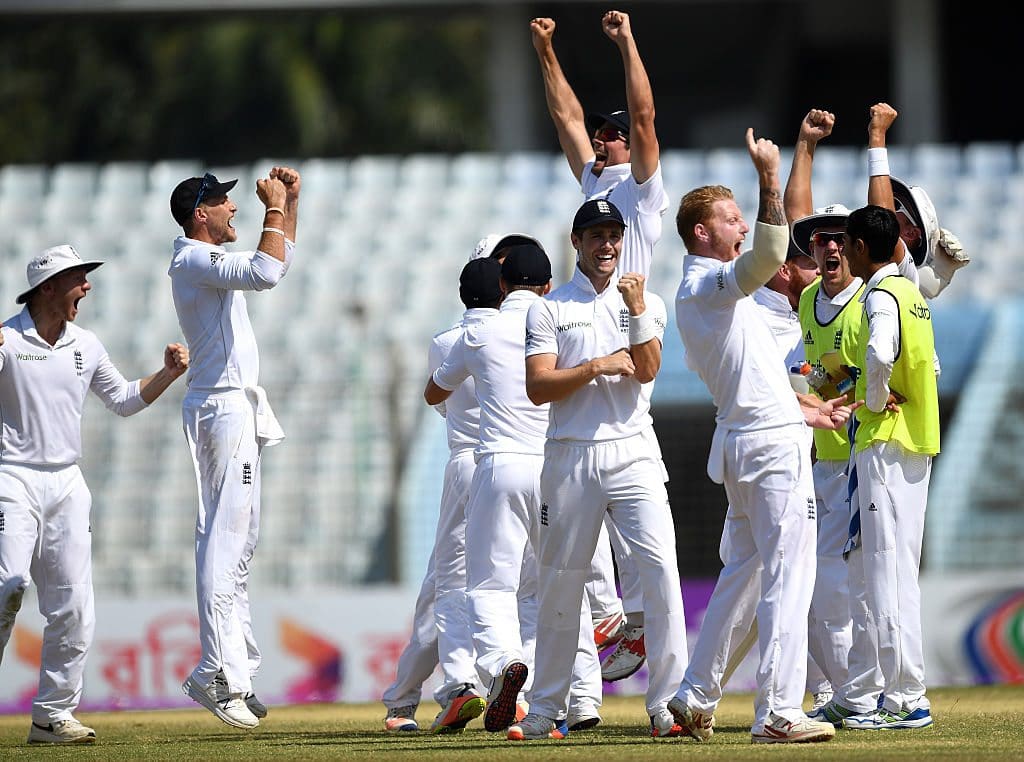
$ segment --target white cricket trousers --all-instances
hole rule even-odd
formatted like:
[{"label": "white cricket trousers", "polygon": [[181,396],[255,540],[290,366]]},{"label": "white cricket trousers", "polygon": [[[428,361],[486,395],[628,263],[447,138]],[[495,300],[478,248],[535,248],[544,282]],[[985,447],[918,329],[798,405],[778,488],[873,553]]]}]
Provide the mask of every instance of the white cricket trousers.
[{"label": "white cricket trousers", "polygon": [[421,700],[423,683],[430,677],[439,661],[438,644],[438,631],[435,622],[435,599],[434,554],[432,553],[428,561],[425,575],[415,603],[411,637],[397,663],[395,681],[382,693],[382,702],[387,709],[409,706],[418,706]]},{"label": "white cricket trousers", "polygon": [[199,506],[195,533],[196,579],[201,657],[191,676],[202,685],[208,685],[219,670],[223,671],[230,693],[246,693],[252,690],[251,678],[257,673],[261,657],[253,634],[248,587],[250,567],[258,537],[260,513],[260,460],[262,448],[256,436],[254,406],[242,391],[202,397],[185,397],[183,404],[184,429],[193,459],[199,492]]},{"label": "white cricket trousers", "polygon": [[470,489],[475,469],[474,454],[471,447],[452,453],[446,465],[433,553],[435,594],[434,613],[437,636],[437,652],[442,674],[442,683],[434,693],[435,700],[442,704],[449,693],[467,683],[476,686],[477,676],[467,593],[466,533]]},{"label": "white cricket trousers", "polygon": [[833,688],[836,700],[845,706],[848,675],[848,658],[852,644],[850,599],[847,566],[842,553],[849,535],[850,511],[847,471],[849,466],[848,461],[818,460],[812,468],[817,510],[817,569],[808,625],[808,643],[811,656]]},{"label": "white cricket trousers", "polygon": [[32,722],[44,725],[71,718],[81,699],[86,658],[94,636],[95,622],[92,580],[90,511],[91,495],[78,465],[52,467],[4,464],[0,468],[0,663],[29,582],[34,580],[37,588],[39,612],[47,619],[43,631],[39,688],[32,705]]},{"label": "white cricket trousers", "polygon": [[752,603],[756,591],[752,586],[760,570],[760,597],[756,604],[759,653],[753,732],[760,732],[772,712],[793,721],[803,717],[802,702],[805,688],[807,661],[807,620],[814,583],[816,522],[813,482],[804,424],[747,432],[729,432],[725,438],[725,484],[729,505],[722,545],[724,565],[706,610],[691,663],[677,695],[689,705],[703,712],[713,712],[721,695],[719,681],[732,644],[728,641],[741,631],[747,615],[737,613]]},{"label": "white cricket trousers", "polygon": [[543,459],[541,455],[505,453],[490,453],[478,460],[471,484],[466,529],[467,594],[470,606],[470,625],[476,653],[476,664],[481,684],[489,689],[492,682],[511,661],[521,661],[529,667],[532,679],[536,630],[536,574],[535,537],[540,500],[539,479]]},{"label": "white cricket trousers", "polygon": [[531,711],[555,719],[565,718],[574,659],[580,640],[581,609],[584,590],[605,515],[609,515],[635,560],[643,592],[646,648],[649,667],[649,680],[646,703],[649,716],[664,710],[685,672],[687,657],[684,612],[675,549],[675,532],[664,482],[664,470],[653,428],[634,436],[600,443],[547,440],[541,482],[542,506],[539,533],[539,604],[535,680],[529,698]]},{"label": "white cricket trousers", "polygon": [[[617,529],[606,515],[598,542],[590,573],[586,583],[586,592],[593,620],[597,620],[616,614],[628,614],[641,612],[643,608],[642,588],[636,566]],[[618,588],[616,584],[616,565],[618,572]]]},{"label": "white cricket trousers", "polygon": [[908,451],[896,442],[876,442],[856,454],[857,497],[860,514],[863,570],[869,623],[877,632],[878,662],[884,682],[885,708],[891,711],[931,708],[925,693],[925,672],[922,636],[919,570],[932,457]]}]

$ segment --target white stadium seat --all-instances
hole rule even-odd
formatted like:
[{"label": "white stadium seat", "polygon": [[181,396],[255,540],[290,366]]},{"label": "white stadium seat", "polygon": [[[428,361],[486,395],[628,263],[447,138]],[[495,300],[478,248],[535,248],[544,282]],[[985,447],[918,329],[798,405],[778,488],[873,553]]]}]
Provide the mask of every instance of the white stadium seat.
[{"label": "white stadium seat", "polygon": [[[433,492],[402,484],[408,449],[430,413],[421,400],[429,338],[461,315],[457,277],[477,239],[490,232],[526,232],[539,238],[552,260],[556,285],[570,277],[574,261],[567,230],[583,197],[563,155],[528,151],[501,155],[480,153],[275,160],[209,167],[197,160],[0,166],[0,296],[14,313],[13,297],[22,289],[26,259],[65,237],[86,255],[108,260],[93,276],[94,291],[83,304],[81,324],[95,331],[125,374],[135,377],[158,368],[163,345],[180,337],[166,272],[173,238],[181,232],[169,215],[168,196],[179,180],[211,170],[223,180],[239,177],[236,248],[254,247],[261,218],[253,181],[275,163],[295,163],[304,175],[296,260],[287,278],[272,292],[246,295],[261,350],[262,380],[288,436],[282,446],[267,451],[264,463],[264,530],[254,576],[273,584],[354,584],[369,577],[388,523],[436,506],[416,505],[416,495]],[[180,402],[186,386],[180,381],[151,409],[129,420],[116,419],[91,397],[84,423],[85,471],[94,493],[96,587],[138,594],[157,589],[182,591],[195,583],[191,560],[196,504],[194,477],[181,429]],[[894,146],[888,150],[893,174],[930,191],[942,225],[955,231],[976,258],[942,297],[944,304],[988,304],[1019,295],[1024,246],[1014,224],[1024,201],[1024,143]],[[669,302],[678,282],[683,251],[672,220],[681,194],[705,182],[730,185],[750,222],[757,209],[756,177],[745,149],[663,149],[662,166],[670,203],[650,276],[651,286]],[[865,149],[823,145],[815,160],[814,203],[862,204],[867,192]],[[443,435],[423,446],[446,448]]]}]

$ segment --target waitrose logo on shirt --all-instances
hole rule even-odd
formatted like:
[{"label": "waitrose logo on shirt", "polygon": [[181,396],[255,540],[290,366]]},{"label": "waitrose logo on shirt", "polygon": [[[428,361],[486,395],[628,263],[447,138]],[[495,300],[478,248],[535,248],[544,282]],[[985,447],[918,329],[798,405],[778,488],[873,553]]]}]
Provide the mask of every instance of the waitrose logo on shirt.
[{"label": "waitrose logo on shirt", "polygon": [[17,353],[16,357],[20,360],[36,360],[45,361],[50,357],[47,355],[41,355],[25,353]]}]

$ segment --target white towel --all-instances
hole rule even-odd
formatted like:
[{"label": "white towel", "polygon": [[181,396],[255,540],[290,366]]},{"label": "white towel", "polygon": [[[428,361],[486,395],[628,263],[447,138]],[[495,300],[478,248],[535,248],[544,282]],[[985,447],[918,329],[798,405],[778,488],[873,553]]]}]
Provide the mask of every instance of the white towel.
[{"label": "white towel", "polygon": [[270,405],[265,390],[260,386],[254,386],[245,388],[246,396],[252,404],[255,412],[256,432],[257,438],[261,446],[273,446],[281,442],[286,436]]},{"label": "white towel", "polygon": [[723,484],[725,477],[725,445],[729,429],[721,425],[716,425],[712,440],[707,467],[707,472],[712,481],[718,484]]}]

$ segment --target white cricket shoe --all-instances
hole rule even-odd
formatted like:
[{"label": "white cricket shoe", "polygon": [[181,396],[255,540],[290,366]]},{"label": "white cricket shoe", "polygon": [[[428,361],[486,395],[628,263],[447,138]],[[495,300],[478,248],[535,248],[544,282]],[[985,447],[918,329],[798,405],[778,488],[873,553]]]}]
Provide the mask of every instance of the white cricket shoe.
[{"label": "white cricket shoe", "polygon": [[81,744],[94,743],[97,735],[93,729],[84,725],[75,718],[64,719],[44,725],[32,722],[27,740],[29,744],[60,744],[64,743]]},{"label": "white cricket shoe", "polygon": [[644,664],[646,657],[643,625],[628,627],[624,632],[622,638],[611,653],[604,657],[601,662],[602,679],[611,682],[624,679],[634,674]]},{"label": "white cricket shoe", "polygon": [[769,720],[759,732],[752,732],[751,743],[803,743],[828,741],[834,738],[836,729],[830,722],[823,722],[804,717],[795,721],[790,721],[773,713],[769,713]]},{"label": "white cricket shoe", "polygon": [[227,687],[220,674],[208,686],[202,686],[190,675],[182,685],[183,692],[195,701],[206,708],[225,723],[234,727],[245,729],[256,728],[259,724],[259,720],[248,707],[241,693],[227,693]]}]

